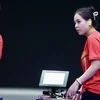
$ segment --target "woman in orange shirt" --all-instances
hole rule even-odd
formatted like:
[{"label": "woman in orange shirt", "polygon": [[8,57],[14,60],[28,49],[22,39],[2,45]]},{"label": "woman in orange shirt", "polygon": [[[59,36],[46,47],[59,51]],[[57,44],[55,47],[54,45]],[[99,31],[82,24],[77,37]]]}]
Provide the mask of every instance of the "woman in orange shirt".
[{"label": "woman in orange shirt", "polygon": [[[74,82],[69,88],[66,95],[66,98],[73,97],[75,97],[76,99],[74,100],[78,100],[78,98],[76,97],[77,93],[77,91],[81,91],[79,92],[83,95],[82,96],[81,100],[99,100],[100,98],[100,34],[97,30],[98,12],[93,8],[95,7],[84,7],[79,9],[75,12],[74,17],[75,28],[79,35],[85,35],[87,38],[84,48],[81,58],[81,63],[83,70],[83,74],[78,78],[76,78],[76,80]],[[81,89],[80,87],[81,85]]]},{"label": "woman in orange shirt", "polygon": [[2,54],[3,46],[3,39],[1,35],[0,36],[0,60],[2,58]]}]

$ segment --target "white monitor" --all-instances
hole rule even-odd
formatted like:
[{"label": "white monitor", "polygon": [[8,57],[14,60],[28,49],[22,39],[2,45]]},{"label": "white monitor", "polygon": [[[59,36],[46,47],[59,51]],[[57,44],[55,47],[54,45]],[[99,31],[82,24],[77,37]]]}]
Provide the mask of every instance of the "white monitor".
[{"label": "white monitor", "polygon": [[66,87],[68,81],[69,71],[65,71],[51,70],[42,70],[41,76],[40,79],[39,86],[48,87]]}]

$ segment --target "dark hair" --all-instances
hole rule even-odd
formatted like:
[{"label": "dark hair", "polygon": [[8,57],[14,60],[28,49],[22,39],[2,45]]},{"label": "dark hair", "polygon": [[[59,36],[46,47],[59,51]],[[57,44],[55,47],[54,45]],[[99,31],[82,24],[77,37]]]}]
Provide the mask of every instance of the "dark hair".
[{"label": "dark hair", "polygon": [[98,14],[96,15],[97,14],[94,15],[95,12],[98,13],[94,7],[92,6],[90,7],[84,7],[77,10],[74,15],[77,13],[83,18],[86,20],[92,19],[90,20],[92,20],[92,24],[96,29],[98,25]]}]

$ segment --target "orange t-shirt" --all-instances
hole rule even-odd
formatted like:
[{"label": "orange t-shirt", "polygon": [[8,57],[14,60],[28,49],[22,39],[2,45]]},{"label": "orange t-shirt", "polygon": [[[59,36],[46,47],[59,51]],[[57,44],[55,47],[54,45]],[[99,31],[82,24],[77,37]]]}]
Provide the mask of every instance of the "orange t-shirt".
[{"label": "orange t-shirt", "polygon": [[0,36],[0,60],[2,58],[2,54],[3,44],[3,39],[1,35]]},{"label": "orange t-shirt", "polygon": [[[84,48],[81,58],[81,64],[83,69],[83,73],[84,72],[88,69],[91,64],[91,60],[100,60],[100,33],[97,31],[93,31],[95,32],[92,32],[90,36],[87,38]],[[82,91],[83,93],[86,89],[87,90],[94,93],[100,94],[100,70],[98,70],[94,76],[93,76],[84,83],[83,82],[83,87]]]}]

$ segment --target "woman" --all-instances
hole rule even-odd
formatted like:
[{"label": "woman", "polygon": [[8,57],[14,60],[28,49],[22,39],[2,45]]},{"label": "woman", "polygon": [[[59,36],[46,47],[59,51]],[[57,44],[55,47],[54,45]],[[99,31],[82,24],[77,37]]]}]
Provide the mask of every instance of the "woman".
[{"label": "woman", "polygon": [[[79,90],[82,95],[82,96],[81,100],[99,100],[100,98],[100,34],[97,30],[98,12],[93,8],[95,7],[84,7],[79,9],[75,12],[74,17],[75,28],[79,35],[83,35],[87,37],[87,38],[84,48],[81,58],[81,63],[83,70],[84,73],[78,78],[74,81],[74,82],[69,88],[66,95],[66,98],[75,97],[76,99],[74,100],[78,100],[77,95],[77,91],[79,94]],[[80,87],[81,85],[81,89]]]},{"label": "woman", "polygon": [[2,58],[2,54],[3,50],[2,52],[3,48],[3,39],[1,33],[0,36],[0,61]]}]

